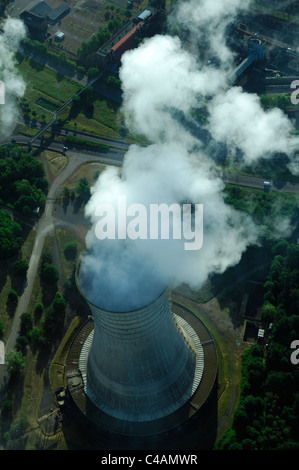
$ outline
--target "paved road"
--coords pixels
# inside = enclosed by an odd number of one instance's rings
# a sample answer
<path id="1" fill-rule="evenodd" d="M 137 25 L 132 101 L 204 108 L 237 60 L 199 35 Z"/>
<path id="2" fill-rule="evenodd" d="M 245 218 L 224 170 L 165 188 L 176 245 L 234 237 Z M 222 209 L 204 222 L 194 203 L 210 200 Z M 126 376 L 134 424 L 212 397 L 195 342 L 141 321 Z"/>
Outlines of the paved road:
<path id="1" fill-rule="evenodd" d="M 227 172 L 223 172 L 222 177 L 224 182 L 257 189 L 264 190 L 264 178 Z M 111 151 L 106 155 L 96 150 L 85 148 L 83 153 L 95 156 L 96 154 L 100 158 L 104 157 L 104 162 L 108 164 L 122 165 L 124 154 Z M 299 194 L 299 183 L 293 183 L 285 181 L 267 179 L 271 184 L 271 190 L 295 193 Z M 122 143 L 117 141 L 97 138 L 92 136 L 88 136 L 84 134 L 78 135 L 88 139 L 105 143 L 116 149 L 125 151 L 129 149 L 129 144 Z M 46 141 L 37 140 L 34 146 L 38 148 L 43 147 L 41 148 L 63 152 L 63 143 L 55 141 Z M 28 140 L 28 137 L 19 135 L 14 137 L 17 143 L 23 144 L 27 144 Z M 76 151 L 80 151 L 78 146 Z"/>
<path id="2" fill-rule="evenodd" d="M 226 172 L 227 173 L 223 173 L 223 180 L 228 183 L 259 189 L 264 189 L 264 179 L 248 175 L 243 175 Z M 271 190 L 282 191 L 286 192 L 299 193 L 299 183 L 294 183 L 277 180 L 266 179 L 272 183 Z"/>
<path id="3" fill-rule="evenodd" d="M 102 143 L 114 148 L 127 151 L 130 145 L 130 144 L 118 140 L 99 137 L 95 135 L 79 132 L 70 131 L 69 129 L 61 128 L 57 128 L 55 131 L 55 135 L 65 137 L 69 135 L 75 135 L 76 137 L 91 141 L 96 142 Z M 25 135 L 21 134 L 17 134 L 15 135 L 11 135 L 10 140 L 19 143 L 27 145 L 31 138 Z M 41 137 L 36 140 L 38 147 L 42 141 L 45 145 L 45 143 L 51 141 L 46 138 Z M 22 118 L 18 118 L 18 123 L 28 125 L 28 122 L 26 122 Z"/>
<path id="4" fill-rule="evenodd" d="M 102 161 L 108 164 L 121 165 L 124 157 L 124 153 L 119 152 L 127 149 L 129 147 L 125 144 L 119 143 L 115 141 L 110 141 L 109 144 L 113 149 L 106 151 L 102 151 L 99 149 L 90 148 L 81 146 L 77 146 L 73 145 L 67 152 L 71 160 L 73 154 L 77 152 L 82 153 L 90 158 L 97 158 L 97 161 Z M 33 149 L 37 149 L 57 151 L 57 152 L 64 153 L 63 147 L 65 146 L 64 142 L 43 140 L 38 138 L 32 146 Z M 28 137 L 20 135 L 16 135 L 13 139 L 17 144 L 26 145 L 28 144 Z M 108 143 L 108 140 L 94 139 L 89 139 L 91 140 Z"/>

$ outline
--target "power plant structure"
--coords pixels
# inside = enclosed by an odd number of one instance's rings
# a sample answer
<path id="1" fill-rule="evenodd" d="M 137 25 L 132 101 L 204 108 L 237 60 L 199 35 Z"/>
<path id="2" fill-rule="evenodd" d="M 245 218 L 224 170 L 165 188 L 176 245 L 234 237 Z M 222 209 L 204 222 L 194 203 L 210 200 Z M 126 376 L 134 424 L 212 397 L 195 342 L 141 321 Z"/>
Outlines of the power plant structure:
<path id="1" fill-rule="evenodd" d="M 215 391 L 217 380 L 217 356 L 214 340 L 205 326 L 192 312 L 170 302 L 168 288 L 164 289 L 157 298 L 147 305 L 131 311 L 108 311 L 93 303 L 86 295 L 79 268 L 76 281 L 80 294 L 89 307 L 92 314 L 77 334 L 70 348 L 65 368 L 68 394 L 76 405 L 85 421 L 106 434 L 127 438 L 149 437 L 167 435 L 172 430 L 182 429 L 190 420 L 194 419 Z"/>

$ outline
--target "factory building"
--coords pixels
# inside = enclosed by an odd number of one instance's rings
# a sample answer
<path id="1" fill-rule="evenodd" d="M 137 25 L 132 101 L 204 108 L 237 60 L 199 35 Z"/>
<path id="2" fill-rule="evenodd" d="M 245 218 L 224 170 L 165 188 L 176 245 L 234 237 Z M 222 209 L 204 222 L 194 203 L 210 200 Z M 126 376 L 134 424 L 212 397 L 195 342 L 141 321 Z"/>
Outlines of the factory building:
<path id="1" fill-rule="evenodd" d="M 44 39 L 48 28 L 48 24 L 46 20 L 41 16 L 30 11 L 25 10 L 25 11 L 20 14 L 21 19 L 27 27 L 29 32 L 29 34 L 33 39 L 42 40 Z"/>
<path id="2" fill-rule="evenodd" d="M 63 19 L 70 11 L 70 7 L 66 3 L 62 3 L 55 8 L 52 8 L 47 2 L 43 0 L 33 7 L 30 11 L 44 18 L 49 24 L 53 25 L 57 23 Z"/>
<path id="3" fill-rule="evenodd" d="M 135 39 L 137 35 L 141 32 L 142 27 L 144 23 L 142 22 L 140 23 L 139 23 L 135 26 L 124 36 L 114 45 L 111 48 L 111 49 L 110 53 L 112 62 L 117 64 L 120 65 L 122 54 L 128 50 L 132 49 L 136 46 Z"/>
<path id="4" fill-rule="evenodd" d="M 155 8 L 149 6 L 142 11 L 128 23 L 98 50 L 96 54 L 96 60 L 100 67 L 117 68 L 121 65 L 121 57 L 125 52 L 134 48 L 139 44 L 136 42 L 137 37 L 142 38 L 156 32 L 156 28 L 163 17 L 163 12 Z"/>
<path id="5" fill-rule="evenodd" d="M 55 8 L 52 8 L 46 1 L 42 1 L 29 10 L 25 10 L 20 14 L 20 18 L 23 20 L 27 27 L 30 35 L 33 39 L 44 40 L 49 24 L 53 25 L 57 23 L 63 19 L 70 11 L 70 7 L 66 3 L 62 3 Z"/>

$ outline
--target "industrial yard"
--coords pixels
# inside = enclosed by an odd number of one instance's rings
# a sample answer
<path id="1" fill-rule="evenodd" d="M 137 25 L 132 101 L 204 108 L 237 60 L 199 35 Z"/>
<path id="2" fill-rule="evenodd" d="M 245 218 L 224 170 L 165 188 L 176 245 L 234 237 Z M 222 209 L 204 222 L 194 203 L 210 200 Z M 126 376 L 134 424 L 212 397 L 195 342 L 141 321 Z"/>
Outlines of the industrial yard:
<path id="1" fill-rule="evenodd" d="M 59 45 L 62 49 L 71 54 L 76 54 L 83 41 L 88 42 L 92 37 L 101 28 L 107 27 L 109 20 L 115 19 L 122 24 L 127 23 L 128 17 L 126 12 L 130 12 L 130 16 L 135 15 L 143 9 L 146 4 L 146 0 L 138 0 L 132 9 L 127 10 L 127 0 L 122 0 L 114 1 L 111 9 L 109 3 L 101 0 L 89 0 L 85 1 L 81 0 L 73 0 L 68 2 L 67 7 L 62 13 L 60 17 L 49 23 L 47 31 L 54 37 L 57 32 L 64 32 L 63 44 Z M 31 11 L 42 15 L 46 15 L 48 10 L 46 3 L 54 9 L 62 5 L 61 1 L 53 0 L 46 2 L 34 1 L 31 5 Z M 13 12 L 17 8 L 14 4 L 11 8 Z"/>

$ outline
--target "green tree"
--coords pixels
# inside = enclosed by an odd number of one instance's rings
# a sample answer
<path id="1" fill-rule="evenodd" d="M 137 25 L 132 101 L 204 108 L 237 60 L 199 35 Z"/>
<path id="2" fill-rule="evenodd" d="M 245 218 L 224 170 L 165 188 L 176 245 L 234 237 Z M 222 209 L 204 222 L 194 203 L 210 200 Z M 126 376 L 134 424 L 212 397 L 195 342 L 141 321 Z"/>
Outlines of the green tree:
<path id="1" fill-rule="evenodd" d="M 13 408 L 13 401 L 9 399 L 5 399 L 2 404 L 1 407 L 1 412 L 3 417 L 7 418 L 11 416 Z"/>
<path id="2" fill-rule="evenodd" d="M 64 313 L 66 308 L 66 304 L 65 300 L 61 297 L 57 296 L 59 297 L 55 297 L 52 303 L 52 307 L 53 309 L 54 315 L 59 314 L 57 315 L 62 314 Z"/>
<path id="3" fill-rule="evenodd" d="M 64 254 L 66 259 L 69 260 L 73 260 L 76 258 L 77 254 L 78 245 L 77 244 L 75 241 L 71 241 L 66 244 L 64 248 Z"/>
<path id="4" fill-rule="evenodd" d="M 298 245 L 293 244 L 288 247 L 286 262 L 289 267 L 296 270 L 298 273 L 299 267 L 299 245 Z"/>
<path id="5" fill-rule="evenodd" d="M 23 259 L 19 260 L 18 260 L 13 263 L 13 270 L 16 275 L 21 276 L 25 276 L 27 272 L 29 265 L 27 261 Z"/>
<path id="6" fill-rule="evenodd" d="M 99 69 L 95 67 L 90 67 L 88 70 L 87 74 L 88 80 L 90 80 L 98 76 L 99 74 Z"/>
<path id="7" fill-rule="evenodd" d="M 26 363 L 26 359 L 20 351 L 12 350 L 6 354 L 5 358 L 6 368 L 9 373 L 9 374 L 13 375 L 17 374 L 25 367 Z"/>
<path id="8" fill-rule="evenodd" d="M 21 335 L 27 336 L 29 331 L 32 329 L 33 325 L 33 320 L 32 315 L 28 312 L 23 312 L 20 318 L 20 331 Z"/>
<path id="9" fill-rule="evenodd" d="M 86 199 L 90 197 L 90 187 L 86 179 L 87 178 L 81 178 L 78 184 L 76 185 L 75 190 L 79 197 L 83 198 L 81 199 Z"/>
<path id="10" fill-rule="evenodd" d="M 36 345 L 39 344 L 43 343 L 45 339 L 44 338 L 42 334 L 42 330 L 40 328 L 36 327 L 35 328 L 31 330 L 28 334 L 29 339 Z"/>
<path id="11" fill-rule="evenodd" d="M 26 348 L 29 343 L 28 338 L 27 336 L 23 335 L 19 335 L 16 340 L 16 350 L 20 352 L 24 355 L 26 354 Z"/>
<path id="12" fill-rule="evenodd" d="M 42 269 L 42 277 L 44 280 L 45 281 L 50 284 L 56 284 L 59 278 L 59 273 L 57 268 L 53 265 L 49 263 L 45 263 L 45 264 Z"/>
<path id="13" fill-rule="evenodd" d="M 10 289 L 10 291 L 8 293 L 8 299 L 13 302 L 17 302 L 18 298 L 18 294 L 17 293 L 14 289 Z"/>
<path id="14" fill-rule="evenodd" d="M 280 255 L 284 256 L 286 255 L 288 250 L 289 244 L 286 240 L 280 240 L 280 241 L 276 243 L 272 249 L 272 251 L 274 254 L 275 255 Z"/>
<path id="15" fill-rule="evenodd" d="M 44 307 L 42 303 L 40 302 L 39 302 L 35 304 L 34 309 L 34 314 L 37 315 L 41 315 L 43 312 Z"/>
<path id="16" fill-rule="evenodd" d="M 54 335 L 56 327 L 56 323 L 57 323 L 54 316 L 53 308 L 51 307 L 45 311 L 45 316 L 44 320 L 42 324 L 42 335 L 46 338 L 48 338 Z"/>
<path id="17" fill-rule="evenodd" d="M 272 304 L 269 302 L 265 302 L 267 303 L 264 303 L 261 309 L 261 317 L 264 322 L 272 323 L 274 321 L 276 314 L 276 307 Z"/>
<path id="18" fill-rule="evenodd" d="M 21 246 L 23 242 L 21 235 L 22 233 L 22 229 L 19 223 L 16 223 L 8 212 L 0 210 L 0 258 L 4 259 L 9 257 L 17 253 Z"/>
<path id="19" fill-rule="evenodd" d="M 246 437 L 246 430 L 247 426 L 251 423 L 246 412 L 243 406 L 239 405 L 235 413 L 234 412 L 233 426 L 236 432 L 236 437 L 241 440 Z"/>

